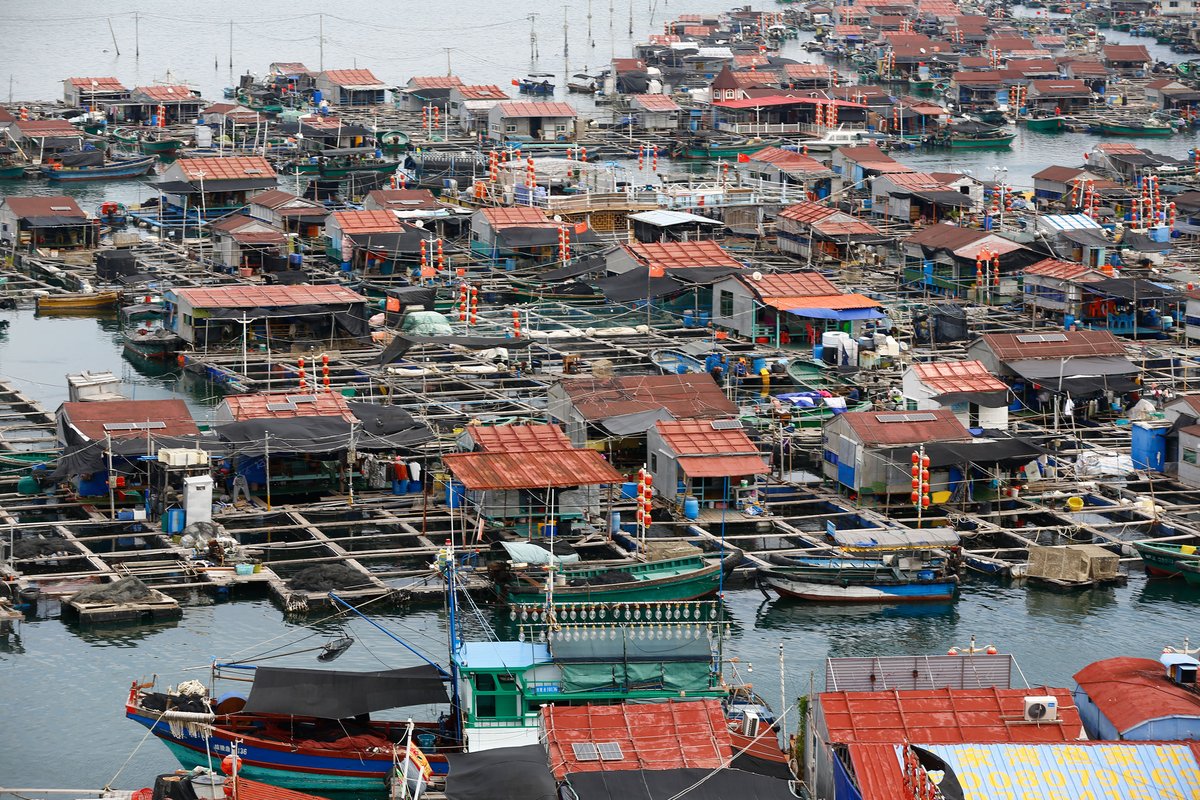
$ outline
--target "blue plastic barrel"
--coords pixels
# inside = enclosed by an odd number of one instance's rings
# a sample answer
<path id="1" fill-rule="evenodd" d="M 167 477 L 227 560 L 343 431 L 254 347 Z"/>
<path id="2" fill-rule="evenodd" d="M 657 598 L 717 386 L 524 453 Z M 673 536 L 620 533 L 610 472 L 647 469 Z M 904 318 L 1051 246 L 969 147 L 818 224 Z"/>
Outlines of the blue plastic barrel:
<path id="1" fill-rule="evenodd" d="M 436 744 L 436 737 L 434 734 L 426 733 L 416 734 L 416 737 L 419 748 L 424 751 L 432 751 Z"/>
<path id="2" fill-rule="evenodd" d="M 303 261 L 303 255 L 300 253 L 293 253 L 289 255 L 289 264 L 293 267 L 298 267 L 302 265 Z"/>
<path id="3" fill-rule="evenodd" d="M 633 499 L 637 497 L 638 489 L 638 484 L 635 482 L 626 482 L 621 484 L 621 497 L 624 499 Z"/>
<path id="4" fill-rule="evenodd" d="M 758 357 L 752 360 L 752 373 L 757 374 L 766 367 L 766 358 Z"/>
<path id="5" fill-rule="evenodd" d="M 446 486 L 446 503 L 449 508 L 454 509 L 458 508 L 463 502 L 465 498 L 465 485 L 451 480 Z"/>
<path id="6" fill-rule="evenodd" d="M 814 360 L 819 362 L 823 362 L 824 356 L 824 346 L 821 344 L 814 344 L 813 350 Z"/>
<path id="7" fill-rule="evenodd" d="M 407 481 L 393 480 L 392 483 L 392 491 L 393 495 L 401 495 L 407 493 Z"/>
<path id="8" fill-rule="evenodd" d="M 166 514 L 166 533 L 171 534 L 181 534 L 185 527 L 185 513 L 184 509 L 176 508 L 168 510 Z"/>
<path id="9" fill-rule="evenodd" d="M 617 533 L 621 531 L 621 516 L 620 512 L 615 511 L 611 513 L 610 528 L 610 533 Z"/>
<path id="10" fill-rule="evenodd" d="M 699 517 L 700 509 L 698 499 L 694 497 L 690 496 L 684 499 L 683 509 L 685 518 L 689 520 L 697 520 Z"/>

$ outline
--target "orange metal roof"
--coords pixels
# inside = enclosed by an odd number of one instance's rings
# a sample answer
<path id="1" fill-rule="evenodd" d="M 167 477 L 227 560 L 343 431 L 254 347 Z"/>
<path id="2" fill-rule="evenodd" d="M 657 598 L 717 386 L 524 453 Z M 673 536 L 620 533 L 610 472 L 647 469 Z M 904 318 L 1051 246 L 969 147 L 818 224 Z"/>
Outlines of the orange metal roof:
<path id="1" fill-rule="evenodd" d="M 1080 736 L 1081 721 L 1070 691 L 1062 688 L 1004 689 L 995 687 L 980 689 L 911 690 L 884 692 L 826 692 L 818 696 L 831 744 L 864 743 L 983 744 L 1008 742 L 1021 743 L 1072 742 Z M 1025 696 L 1052 695 L 1058 698 L 1059 724 L 1014 724 L 1013 720 L 1022 720 Z"/>
<path id="2" fill-rule="evenodd" d="M 907 788 L 896 751 L 896 745 L 891 743 L 851 743 L 847 747 L 853 774 L 862 800 L 913 800 L 913 792 Z"/>
<path id="3" fill-rule="evenodd" d="M 955 392 L 980 392 L 1007 391 L 1009 387 L 990 373 L 982 363 L 976 360 L 965 361 L 918 363 L 913 364 L 913 369 L 922 382 L 939 394 Z"/>
<path id="4" fill-rule="evenodd" d="M 243 180 L 249 178 L 273 178 L 277 175 L 269 162 L 262 156 L 231 156 L 229 157 L 200 157 L 180 159 L 177 163 L 188 181 L 198 181 L 202 178 L 206 181 L 229 180 Z"/>
<path id="5" fill-rule="evenodd" d="M 970 433 L 948 408 L 916 412 L 878 412 L 868 411 L 844 413 L 833 419 L 843 421 L 856 433 L 863 444 L 870 446 L 894 446 L 933 442 L 960 441 L 971 439 Z"/>
<path id="6" fill-rule="evenodd" d="M 236 421 L 263 418 L 287 418 L 317 416 L 323 417 L 340 416 L 349 422 L 356 419 L 349 409 L 346 399 L 339 393 L 318 392 L 314 394 L 283 393 L 232 395 L 225 397 L 223 401 Z M 314 363 L 314 372 L 321 367 Z M 284 405 L 290 405 L 288 409 L 283 408 Z"/>
<path id="7" fill-rule="evenodd" d="M 550 767 L 556 778 L 561 780 L 568 773 L 602 771 L 655 770 L 686 768 L 715 769 L 723 766 L 733 754 L 733 746 L 719 702 L 711 699 L 701 700 L 673 700 L 664 703 L 642 704 L 563 706 L 548 704 L 541 708 Z M 576 757 L 573 744 L 615 742 L 620 746 L 622 758 L 581 760 Z"/>
<path id="8" fill-rule="evenodd" d="M 480 451 L 504 453 L 534 453 L 553 450 L 572 450 L 573 445 L 557 424 L 532 424 L 485 426 L 469 426 L 466 431 Z"/>
<path id="9" fill-rule="evenodd" d="M 544 225 L 557 226 L 554 222 L 545 216 L 544 212 L 536 208 L 525 206 L 514 206 L 512 207 L 490 207 L 484 208 L 480 211 L 493 229 L 501 229 L 507 227 L 524 227 Z"/>
<path id="10" fill-rule="evenodd" d="M 72 77 L 67 79 L 70 84 L 76 87 L 87 90 L 104 91 L 108 92 L 115 91 L 125 91 L 126 87 L 115 77 L 108 76 L 104 77 Z"/>
<path id="11" fill-rule="evenodd" d="M 685 242 L 632 243 L 627 246 L 636 258 L 648 266 L 675 269 L 701 267 L 717 267 L 721 266 L 742 269 L 742 264 L 733 258 L 716 242 L 708 241 L 689 241 Z"/>
<path id="12" fill-rule="evenodd" d="M 518 453 L 481 452 L 448 454 L 442 457 L 448 470 L 470 490 L 502 490 L 560 488 L 618 482 L 622 477 L 604 458 L 602 454 L 593 450 L 581 449 L 577 450 L 557 450 L 535 453 L 522 452 Z"/>
<path id="13" fill-rule="evenodd" d="M 764 297 L 763 304 L 785 311 L 794 309 L 813 308 L 836 310 L 871 308 L 882 307 L 879 302 L 863 295 L 855 293 L 847 294 L 834 293 L 829 295 L 797 297 L 790 296 Z"/>
<path id="14" fill-rule="evenodd" d="M 185 288 L 174 291 L 177 297 L 188 302 L 194 308 L 234 308 L 279 307 L 298 305 L 344 304 L 366 302 L 366 298 L 343 286 L 331 285 L 304 285 L 251 286 L 246 285 L 198 288 Z"/>
<path id="15" fill-rule="evenodd" d="M 499 104 L 501 118 L 543 117 L 560 118 L 562 117 L 574 118 L 578 115 L 572 106 L 564 102 L 507 101 Z"/>
<path id="16" fill-rule="evenodd" d="M 200 100 L 187 85 L 152 85 L 137 87 L 132 91 L 136 94 L 142 95 L 154 101 L 163 102 L 198 101 Z"/>
<path id="17" fill-rule="evenodd" d="M 1125 347 L 1111 332 L 1103 330 L 1079 330 L 1075 331 L 1055 331 L 1051 341 L 1020 341 L 1025 334 L 1004 333 L 982 334 L 981 339 L 1001 361 L 1045 358 L 1125 356 Z"/>
<path id="18" fill-rule="evenodd" d="M 625 376 L 606 381 L 587 378 L 564 381 L 561 385 L 577 411 L 585 420 L 598 421 L 622 415 L 664 408 L 676 419 L 721 418 L 735 415 L 738 409 L 709 375 L 705 374 Z"/>
<path id="19" fill-rule="evenodd" d="M 750 160 L 760 162 L 773 164 L 787 171 L 829 172 L 828 167 L 818 160 L 805 154 L 773 146 L 769 146 L 750 155 Z"/>
<path id="20" fill-rule="evenodd" d="M 342 70 L 328 70 L 323 73 L 324 78 L 334 85 L 350 88 L 359 87 L 368 87 L 383 86 L 382 82 L 368 69 L 344 69 Z"/>
<path id="21" fill-rule="evenodd" d="M 459 78 L 455 76 L 418 76 L 410 79 L 407 85 L 411 88 L 442 89 L 446 89 L 464 86 L 463 81 Z"/>
<path id="22" fill-rule="evenodd" d="M 1079 280 L 1090 282 L 1104 279 L 1106 276 L 1099 272 L 1080 263 L 1047 258 L 1029 266 L 1024 269 L 1025 275 L 1035 275 L 1064 280 Z"/>
<path id="23" fill-rule="evenodd" d="M 82 136 L 82 132 L 63 119 L 55 119 L 51 120 L 29 120 L 17 122 L 16 126 L 23 137 L 67 137 Z"/>
<path id="24" fill-rule="evenodd" d="M 821 273 L 814 271 L 801 271 L 799 272 L 773 273 L 762 274 L 760 279 L 742 278 L 744 283 L 762 297 L 780 297 L 784 296 L 797 297 L 822 296 L 840 294 L 839 289 Z"/>
<path id="25" fill-rule="evenodd" d="M 128 424 L 163 423 L 164 427 L 155 428 L 149 432 L 157 436 L 198 435 L 199 431 L 185 403 L 178 399 L 162 400 L 114 400 L 103 402 L 67 402 L 62 404 L 61 414 L 68 422 L 90 441 L 104 440 L 108 434 L 115 438 L 146 436 L 147 429 L 120 430 L 106 429 L 105 425 L 124 423 Z"/>
<path id="26" fill-rule="evenodd" d="M 680 107 L 676 101 L 668 96 L 660 94 L 636 94 L 629 97 L 630 102 L 638 106 L 647 111 L 660 112 L 680 111 Z"/>
<path id="27" fill-rule="evenodd" d="M 770 468 L 760 456 L 741 455 L 731 456 L 682 456 L 677 458 L 677 464 L 684 473 L 691 478 L 737 477 L 769 473 Z"/>
<path id="28" fill-rule="evenodd" d="M 827 217 L 837 213 L 835 209 L 809 201 L 802 202 L 789 206 L 778 213 L 778 217 L 804 223 L 811 223 Z M 757 154 L 751 158 L 756 158 Z"/>
<path id="29" fill-rule="evenodd" d="M 382 209 L 377 210 L 361 210 L 337 211 L 332 213 L 333 218 L 343 234 L 351 236 L 355 234 L 397 232 L 404 228 L 391 211 Z"/>
<path id="30" fill-rule="evenodd" d="M 759 451 L 740 425 L 733 427 L 717 426 L 721 423 L 737 421 L 681 420 L 656 422 L 656 429 L 665 442 L 677 456 L 689 456 L 747 454 L 757 455 Z"/>
<path id="31" fill-rule="evenodd" d="M 460 85 L 457 88 L 461 97 L 465 100 L 505 100 L 510 99 L 508 95 L 496 85 Z"/>

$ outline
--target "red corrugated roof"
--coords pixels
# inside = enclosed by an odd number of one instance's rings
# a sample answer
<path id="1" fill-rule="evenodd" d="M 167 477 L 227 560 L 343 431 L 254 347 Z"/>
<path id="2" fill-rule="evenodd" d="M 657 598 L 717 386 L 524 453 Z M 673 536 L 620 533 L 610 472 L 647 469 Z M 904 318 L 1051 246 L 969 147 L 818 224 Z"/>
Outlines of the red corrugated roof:
<path id="1" fill-rule="evenodd" d="M 137 87 L 133 90 L 134 94 L 142 95 L 151 100 L 159 102 L 199 101 L 200 100 L 187 85 L 152 85 Z"/>
<path id="2" fill-rule="evenodd" d="M 815 308 L 837 310 L 871 308 L 878 308 L 882 305 L 877 301 L 858 293 L 842 294 L 836 293 L 827 295 L 798 297 L 789 296 L 764 297 L 763 301 L 766 305 L 785 311 L 794 309 Z"/>
<path id="3" fill-rule="evenodd" d="M 456 87 L 461 87 L 464 85 L 462 80 L 456 76 L 418 76 L 410 79 L 407 85 L 411 88 L 442 89 L 448 89 Z"/>
<path id="4" fill-rule="evenodd" d="M 676 101 L 667 95 L 659 94 L 636 94 L 629 97 L 631 104 L 635 104 L 648 111 L 655 112 L 668 112 L 681 110 L 680 107 Z"/>
<path id="5" fill-rule="evenodd" d="M 712 105 L 722 108 L 740 110 L 749 110 L 764 108 L 794 105 L 834 105 L 839 107 L 860 108 L 867 108 L 863 104 L 851 102 L 846 100 L 808 97 L 781 94 L 762 97 L 746 98 L 735 100 L 723 101 Z"/>
<path id="6" fill-rule="evenodd" d="M 829 168 L 817 159 L 802 153 L 773 146 L 769 146 L 750 155 L 751 161 L 773 164 L 786 171 L 813 172 L 828 172 Z"/>
<path id="7" fill-rule="evenodd" d="M 559 450 L 536 453 L 504 453 L 482 452 L 448 454 L 442 457 L 446 468 L 470 490 L 513 490 L 517 489 L 560 488 L 618 482 L 622 477 L 597 451 L 584 449 L 574 450 Z"/>
<path id="8" fill-rule="evenodd" d="M 22 136 L 29 137 L 69 137 L 82 136 L 82 132 L 63 119 L 54 119 L 50 120 L 29 120 L 17 122 L 15 126 Z"/>
<path id="9" fill-rule="evenodd" d="M 812 223 L 838 213 L 837 210 L 811 201 L 804 201 L 792 205 L 778 212 L 777 217 L 804 223 Z"/>
<path id="10" fill-rule="evenodd" d="M 339 393 L 318 392 L 314 394 L 279 393 L 244 395 L 231 395 L 224 398 L 223 402 L 228 408 L 235 421 L 263 418 L 288 418 L 318 416 L 322 417 L 341 416 L 348 422 L 356 419 L 349 409 L 346 399 Z M 320 369 L 319 362 L 313 362 L 314 374 Z"/>
<path id="11" fill-rule="evenodd" d="M 1050 341 L 1021 341 L 1018 337 L 1030 338 L 1032 334 L 999 333 L 983 334 L 981 339 L 1000 361 L 1046 358 L 1126 356 L 1125 345 L 1109 331 L 1097 330 L 1079 330 L 1075 331 L 1054 331 Z"/>
<path id="12" fill-rule="evenodd" d="M 556 225 L 553 221 L 546 217 L 544 212 L 536 208 L 525 206 L 514 206 L 512 207 L 489 207 L 481 209 L 480 211 L 493 229 L 501 229 L 507 227 L 523 227 L 547 225 Z"/>
<path id="13" fill-rule="evenodd" d="M 939 394 L 955 392 L 980 392 L 1007 391 L 1009 387 L 989 372 L 983 364 L 976 360 L 964 361 L 915 363 L 912 368 L 922 382 Z"/>
<path id="14" fill-rule="evenodd" d="M 748 454 L 757 456 L 759 451 L 736 420 L 675 420 L 656 422 L 656 429 L 668 447 L 678 456 L 694 456 Z M 736 427 L 725 427 L 731 424 Z"/>
<path id="15" fill-rule="evenodd" d="M 707 241 L 688 241 L 684 242 L 632 243 L 627 246 L 630 252 L 646 266 L 672 269 L 702 267 L 729 267 L 741 269 L 743 265 L 734 259 L 717 242 Z"/>
<path id="16" fill-rule="evenodd" d="M 78 88 L 85 90 L 103 91 L 107 92 L 118 91 L 125 91 L 126 87 L 115 77 L 108 76 L 104 77 L 72 77 L 67 79 L 70 84 Z"/>
<path id="17" fill-rule="evenodd" d="M 546 117 L 555 118 L 574 118 L 578 115 L 573 107 L 564 102 L 509 101 L 497 104 L 502 118 Z"/>
<path id="18" fill-rule="evenodd" d="M 185 403 L 178 399 L 164 400 L 114 400 L 102 402 L 67 402 L 62 404 L 60 411 L 64 421 L 68 422 L 90 441 L 103 441 L 108 433 L 114 438 L 145 437 L 148 431 L 144 428 L 122 430 L 110 428 L 104 426 L 125 423 L 132 424 L 163 423 L 163 427 L 155 427 L 150 432 L 156 436 L 171 436 L 198 435 L 199 431 Z"/>
<path id="19" fill-rule="evenodd" d="M 344 69 L 342 70 L 328 70 L 321 74 L 330 83 L 337 86 L 350 88 L 359 87 L 368 87 L 383 86 L 382 82 L 368 69 Z"/>
<path id="20" fill-rule="evenodd" d="M 759 280 L 743 276 L 743 282 L 761 297 L 796 297 L 823 296 L 839 294 L 839 289 L 821 273 L 813 271 L 801 271 L 795 272 L 762 274 Z"/>
<path id="21" fill-rule="evenodd" d="M 553 450 L 573 450 L 573 445 L 557 424 L 525 424 L 488 426 L 470 425 L 466 431 L 479 450 L 488 452 L 509 453 L 534 453 Z"/>
<path id="22" fill-rule="evenodd" d="M 1039 687 L 1030 689 L 1006 689 L 1000 688 L 917 690 L 882 692 L 826 692 L 818 696 L 828 733 L 827 741 L 832 744 L 865 743 L 977 744 L 1070 742 L 1079 738 L 1082 722 L 1070 691 L 1062 688 Z M 1043 724 L 1022 723 L 1025 696 L 1054 695 L 1058 701 L 1059 723 Z"/>
<path id="23" fill-rule="evenodd" d="M 1106 276 L 1095 270 L 1080 263 L 1064 261 L 1051 258 L 1047 258 L 1025 268 L 1023 272 L 1027 275 L 1035 275 L 1064 280 L 1079 280 L 1090 282 L 1104 279 Z"/>
<path id="24" fill-rule="evenodd" d="M 1148 62 L 1152 60 L 1145 45 L 1105 45 L 1102 51 L 1105 59 L 1111 61 L 1131 61 Z"/>
<path id="25" fill-rule="evenodd" d="M 854 778 L 857 783 L 862 800 L 913 800 L 913 792 L 906 787 L 895 744 L 855 743 L 847 747 Z"/>
<path id="26" fill-rule="evenodd" d="M 705 374 L 627 376 L 604 381 L 589 378 L 565 381 L 561 385 L 577 411 L 585 420 L 598 421 L 617 416 L 665 408 L 675 419 L 722 418 L 735 415 L 738 409 L 709 375 Z"/>
<path id="27" fill-rule="evenodd" d="M 296 305 L 344 304 L 366 302 L 366 298 L 343 286 L 331 285 L 305 285 L 249 286 L 235 286 L 177 289 L 174 294 L 182 300 L 186 300 L 194 309 L 215 308 L 282 307 Z"/>
<path id="28" fill-rule="evenodd" d="M 690 478 L 737 477 L 770 473 L 770 468 L 760 456 L 742 455 L 736 456 L 686 456 L 677 458 L 678 467 Z"/>
<path id="29" fill-rule="evenodd" d="M 603 771 L 658 770 L 684 768 L 717 769 L 733 756 L 733 748 L 720 703 L 715 700 L 672 700 L 664 703 L 640 704 L 563 706 L 548 704 L 541 708 L 550 768 L 560 781 L 568 773 Z M 618 744 L 623 758 L 579 760 L 572 745 L 600 742 Z"/>
<path id="30" fill-rule="evenodd" d="M 351 235 L 367 233 L 381 233 L 402 231 L 403 227 L 391 211 L 383 209 L 375 210 L 361 210 L 339 211 L 333 212 L 332 216 L 342 233 L 346 235 Z"/>
<path id="31" fill-rule="evenodd" d="M 240 800 L 324 800 L 324 798 L 273 785 L 250 780 L 239 775 L 236 779 L 236 788 L 233 795 Z"/>
<path id="32" fill-rule="evenodd" d="M 1200 698 L 1192 692 L 1171 682 L 1166 675 L 1165 667 L 1156 660 L 1126 657 L 1119 657 L 1102 660 L 1091 664 L 1073 675 L 1079 686 L 1119 734 L 1123 734 L 1148 721 L 1175 716 L 1200 718 Z"/>
<path id="33" fill-rule="evenodd" d="M 510 98 L 499 86 L 493 85 L 461 85 L 457 87 L 460 96 L 465 100 L 506 100 Z"/>
<path id="34" fill-rule="evenodd" d="M 969 432 L 948 408 L 924 411 L 906 412 L 880 412 L 868 411 L 844 413 L 833 419 L 843 421 L 859 438 L 862 443 L 869 446 L 895 446 L 935 442 L 962 441 L 972 438 Z"/>
<path id="35" fill-rule="evenodd" d="M 282 244 L 285 240 L 284 234 L 280 231 L 235 231 L 229 234 L 232 239 L 240 244 L 252 245 L 259 244 Z"/>
<path id="36" fill-rule="evenodd" d="M 274 178 L 276 174 L 270 163 L 263 156 L 245 156 L 211 157 L 182 158 L 177 163 L 187 181 L 199 181 L 238 180 L 266 178 Z"/>

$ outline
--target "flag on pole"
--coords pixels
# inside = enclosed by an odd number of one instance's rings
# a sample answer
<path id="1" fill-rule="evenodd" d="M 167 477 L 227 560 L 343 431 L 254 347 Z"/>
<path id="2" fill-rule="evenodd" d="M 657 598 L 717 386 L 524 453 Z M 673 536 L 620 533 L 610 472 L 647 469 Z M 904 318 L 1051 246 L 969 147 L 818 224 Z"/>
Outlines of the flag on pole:
<path id="1" fill-rule="evenodd" d="M 745 153 L 739 153 L 737 156 L 737 161 L 740 163 L 747 163 L 751 161 L 751 159 L 749 155 Z"/>

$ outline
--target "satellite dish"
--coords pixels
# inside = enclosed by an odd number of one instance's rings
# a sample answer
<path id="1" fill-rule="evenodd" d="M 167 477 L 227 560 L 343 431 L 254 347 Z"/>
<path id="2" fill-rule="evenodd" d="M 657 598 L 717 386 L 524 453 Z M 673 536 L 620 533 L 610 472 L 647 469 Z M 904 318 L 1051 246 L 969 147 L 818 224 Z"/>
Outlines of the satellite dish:
<path id="1" fill-rule="evenodd" d="M 763 276 L 761 272 L 755 270 L 751 276 L 753 280 L 757 282 L 761 280 Z"/>
<path id="2" fill-rule="evenodd" d="M 410 223 L 419 228 L 424 228 L 424 220 L 417 219 Z"/>
<path id="3" fill-rule="evenodd" d="M 557 214 L 552 217 L 553 221 L 557 223 L 562 222 L 562 216 Z"/>

